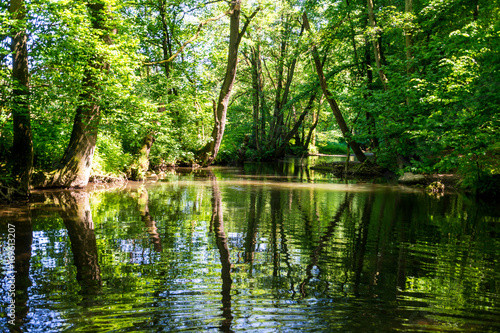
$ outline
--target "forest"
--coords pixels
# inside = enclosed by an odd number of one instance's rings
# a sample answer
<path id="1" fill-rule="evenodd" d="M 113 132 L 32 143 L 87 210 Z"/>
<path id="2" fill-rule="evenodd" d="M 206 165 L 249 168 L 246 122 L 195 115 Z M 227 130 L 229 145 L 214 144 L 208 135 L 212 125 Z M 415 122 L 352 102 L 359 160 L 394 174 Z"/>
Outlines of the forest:
<path id="1" fill-rule="evenodd" d="M 159 171 L 174 165 L 205 166 L 213 164 L 276 160 L 286 155 L 333 154 L 352 152 L 360 162 L 375 164 L 394 173 L 453 173 L 461 176 L 460 187 L 498 194 L 500 167 L 500 1 L 468 0 L 230 0 L 96 0 L 82 1 L 56 0 L 11 0 L 0 2 L 0 189 L 5 198 L 12 190 L 25 196 L 33 188 L 82 188 L 94 177 L 142 179 L 148 170 Z"/>

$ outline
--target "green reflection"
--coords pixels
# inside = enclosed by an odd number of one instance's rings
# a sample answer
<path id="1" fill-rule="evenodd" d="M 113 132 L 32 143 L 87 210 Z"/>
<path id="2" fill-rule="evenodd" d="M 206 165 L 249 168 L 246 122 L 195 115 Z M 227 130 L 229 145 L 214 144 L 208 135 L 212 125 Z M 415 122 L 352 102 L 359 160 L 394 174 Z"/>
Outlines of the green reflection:
<path id="1" fill-rule="evenodd" d="M 424 330 L 453 331 L 499 331 L 500 268 L 498 259 L 500 223 L 498 214 L 458 195 L 450 194 L 437 198 L 395 187 L 358 184 L 300 183 L 298 169 L 275 171 L 280 177 L 295 173 L 295 178 L 250 177 L 246 170 L 218 168 L 171 175 L 168 182 L 144 183 L 109 190 L 43 192 L 38 203 L 25 207 L 3 207 L 0 226 L 2 255 L 7 243 L 7 223 L 18 223 L 22 248 L 16 249 L 16 264 L 20 267 L 19 304 L 18 330 L 27 331 L 267 331 L 419 331 Z M 6 316 L 0 318 L 1 329 L 9 329 Z M 5 287 L 4 264 L 1 277 Z"/>

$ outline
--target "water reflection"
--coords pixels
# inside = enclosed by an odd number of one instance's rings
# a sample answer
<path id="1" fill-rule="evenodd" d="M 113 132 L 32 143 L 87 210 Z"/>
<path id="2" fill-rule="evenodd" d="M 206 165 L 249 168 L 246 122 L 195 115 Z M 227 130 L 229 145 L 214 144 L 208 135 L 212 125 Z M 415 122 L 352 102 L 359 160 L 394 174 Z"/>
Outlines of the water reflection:
<path id="1" fill-rule="evenodd" d="M 72 192 L 65 191 L 53 193 L 53 197 L 55 204 L 61 208 L 60 214 L 68 233 L 71 244 L 71 250 L 73 254 L 73 262 L 77 269 L 76 278 L 81 287 L 81 291 L 82 295 L 95 295 L 100 293 L 102 285 L 101 269 L 99 264 L 97 247 L 93 221 L 90 208 L 89 197 L 89 193 L 84 191 L 76 191 Z"/>
<path id="2" fill-rule="evenodd" d="M 19 210 L 19 213 L 16 218 L 12 223 L 15 229 L 15 253 L 14 257 L 15 291 L 15 312 L 14 325 L 11 325 L 11 332 L 22 332 L 21 327 L 27 319 L 29 308 L 28 302 L 29 298 L 28 290 L 31 285 L 31 281 L 29 276 L 31 253 L 31 248 L 33 237 L 31 214 L 29 207 L 25 209 Z"/>
<path id="3" fill-rule="evenodd" d="M 223 320 L 220 327 L 220 330 L 226 332 L 234 332 L 230 329 L 233 317 L 231 310 L 231 287 L 232 283 L 231 274 L 231 266 L 230 255 L 226 235 L 224 231 L 224 223 L 221 192 L 217 183 L 217 179 L 215 175 L 211 174 L 210 176 L 212 184 L 212 216 L 209 229 L 215 233 L 217 247 L 220 255 L 221 269 L 222 289 L 221 293 L 222 297 L 222 312 Z"/>
<path id="4" fill-rule="evenodd" d="M 141 188 L 138 190 L 139 194 L 138 201 L 141 218 L 150 236 L 151 241 L 154 245 L 154 250 L 159 253 L 163 252 L 162 251 L 162 247 L 161 238 L 158 232 L 158 227 L 157 229 L 156 223 L 151 216 L 149 212 L 149 198 L 147 190 L 145 188 Z"/>
<path id="5" fill-rule="evenodd" d="M 315 184 L 253 178 L 238 174 L 241 170 L 214 169 L 185 172 L 166 182 L 132 184 L 116 190 L 42 192 L 40 203 L 24 208 L 5 207 L 0 218 L 0 242 L 3 256 L 7 242 L 7 223 L 16 223 L 16 308 L 16 326 L 9 326 L 6 316 L 0 318 L 0 329 L 33 332 L 78 331 L 235 331 L 427 331 L 500 330 L 500 263 L 498 259 L 500 223 L 499 215 L 455 194 L 434 198 L 423 193 L 366 184 Z M 3 265 L 1 300 L 6 298 L 6 273 Z M 278 177 L 289 177 L 281 171 L 275 171 Z M 298 171 L 294 177 L 308 177 Z"/>

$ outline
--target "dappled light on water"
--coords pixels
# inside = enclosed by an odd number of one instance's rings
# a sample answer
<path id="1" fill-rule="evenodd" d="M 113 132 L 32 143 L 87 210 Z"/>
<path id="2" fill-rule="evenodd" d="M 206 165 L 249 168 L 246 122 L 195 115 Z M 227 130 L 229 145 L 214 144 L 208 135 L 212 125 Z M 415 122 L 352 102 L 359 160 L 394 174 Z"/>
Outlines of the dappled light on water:
<path id="1" fill-rule="evenodd" d="M 273 178 L 271 173 L 256 174 L 252 170 L 213 168 L 172 173 L 163 179 L 152 179 L 111 188 L 95 186 L 86 190 L 37 192 L 29 206 L 2 207 L 0 234 L 2 256 L 7 253 L 8 224 L 15 224 L 16 232 L 16 330 L 28 332 L 90 331 L 130 332 L 185 331 L 267 332 L 308 331 L 500 331 L 500 264 L 498 260 L 500 221 L 498 213 L 451 192 L 437 199 L 420 191 L 362 181 L 330 181 L 322 177 L 305 179 L 284 173 Z M 7 299 L 8 266 L 4 264 L 1 271 L 2 299 Z M 9 317 L 0 317 L 1 330 L 9 329 Z"/>

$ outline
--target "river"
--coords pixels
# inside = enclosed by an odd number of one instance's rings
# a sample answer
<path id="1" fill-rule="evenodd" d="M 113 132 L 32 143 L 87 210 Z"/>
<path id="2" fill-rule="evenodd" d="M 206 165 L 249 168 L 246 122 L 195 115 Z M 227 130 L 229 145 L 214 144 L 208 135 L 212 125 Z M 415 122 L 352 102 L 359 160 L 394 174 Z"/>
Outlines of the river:
<path id="1" fill-rule="evenodd" d="M 344 181 L 303 168 L 296 162 L 276 165 L 249 164 L 242 168 L 221 167 L 168 173 L 163 178 L 112 186 L 94 184 L 83 190 L 36 191 L 29 205 L 0 206 L 0 249 L 3 260 L 0 278 L 2 284 L 0 327 L 2 331 L 31 332 L 288 332 L 458 331 L 500 332 L 500 211 L 456 193 L 434 196 L 414 189 L 370 181 Z M 10 290 L 16 290 L 11 304 Z"/>

